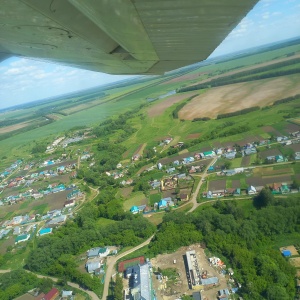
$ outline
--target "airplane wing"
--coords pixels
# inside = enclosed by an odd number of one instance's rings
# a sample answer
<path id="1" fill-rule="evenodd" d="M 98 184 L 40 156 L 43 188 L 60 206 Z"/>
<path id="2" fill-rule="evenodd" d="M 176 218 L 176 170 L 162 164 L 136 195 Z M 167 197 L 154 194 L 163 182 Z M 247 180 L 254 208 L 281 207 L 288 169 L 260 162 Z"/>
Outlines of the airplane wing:
<path id="1" fill-rule="evenodd" d="M 0 0 L 0 61 L 12 56 L 27 57 L 95 71 L 113 74 L 158 74 L 201 61 L 207 58 L 253 7 L 259 0 L 106 0 Z"/>

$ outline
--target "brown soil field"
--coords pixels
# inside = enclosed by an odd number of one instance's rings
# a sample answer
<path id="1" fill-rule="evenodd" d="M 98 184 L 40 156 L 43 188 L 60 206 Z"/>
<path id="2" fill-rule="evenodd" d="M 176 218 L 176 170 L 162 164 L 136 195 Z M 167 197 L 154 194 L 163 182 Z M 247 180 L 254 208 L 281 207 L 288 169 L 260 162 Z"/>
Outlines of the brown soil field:
<path id="1" fill-rule="evenodd" d="M 279 136 L 281 135 L 281 132 L 280 132 L 271 126 L 263 126 L 262 129 L 264 131 L 267 133 L 272 133 Z"/>
<path id="2" fill-rule="evenodd" d="M 232 180 L 232 188 L 240 188 L 240 180 Z"/>
<path id="3" fill-rule="evenodd" d="M 180 119 L 193 120 L 194 118 L 205 117 L 216 118 L 218 114 L 228 113 L 255 106 L 265 106 L 271 104 L 276 100 L 295 95 L 300 93 L 300 86 L 295 83 L 300 81 L 300 74 L 294 74 L 296 75 L 284 76 L 275 78 L 239 83 L 213 88 L 202 94 L 197 96 L 183 107 L 178 114 Z"/>
<path id="4" fill-rule="evenodd" d="M 245 182 L 249 185 L 258 186 L 263 186 L 275 183 L 290 183 L 292 182 L 291 177 L 290 175 L 282 175 L 280 176 L 273 176 L 261 178 L 262 177 L 256 176 L 251 178 L 247 178 Z"/>
<path id="5" fill-rule="evenodd" d="M 299 268 L 300 266 L 300 257 L 294 257 L 296 258 L 291 258 L 290 257 L 289 262 L 297 268 Z"/>
<path id="6" fill-rule="evenodd" d="M 276 59 L 278 60 L 274 60 L 267 62 L 263 62 L 265 63 L 258 64 L 244 68 L 240 68 L 240 69 L 224 73 L 224 74 L 219 75 L 211 77 L 205 80 L 199 81 L 198 83 L 194 83 L 189 86 L 191 86 L 198 85 L 196 84 L 208 82 L 214 79 L 236 74 L 245 71 L 254 70 L 258 68 L 268 66 L 277 63 L 287 61 L 298 58 L 300 57 L 300 54 L 298 54 L 291 57 Z"/>
<path id="7" fill-rule="evenodd" d="M 225 189 L 226 187 L 226 180 L 214 180 L 209 182 L 209 189 L 207 189 L 212 191 L 214 190 L 218 190 Z"/>
<path id="8" fill-rule="evenodd" d="M 295 152 L 299 152 L 300 150 L 300 143 L 296 143 L 298 144 L 293 144 L 285 147 L 290 148 Z"/>
<path id="9" fill-rule="evenodd" d="M 276 148 L 272 149 L 266 150 L 259 152 L 259 156 L 263 159 L 264 159 L 269 156 L 273 156 L 282 155 L 282 153 L 277 149 Z"/>
<path id="10" fill-rule="evenodd" d="M 287 133 L 292 133 L 300 130 L 300 126 L 296 124 L 290 123 L 286 125 L 285 130 Z"/>
<path id="11" fill-rule="evenodd" d="M 59 120 L 63 118 L 63 117 L 61 114 L 60 116 L 53 114 L 49 114 L 45 116 L 48 118 L 54 120 Z"/>
<path id="12" fill-rule="evenodd" d="M 32 124 L 33 121 L 26 121 L 28 122 L 24 122 L 16 124 L 13 125 L 0 128 L 0 134 L 2 134 L 10 132 L 21 129 L 22 128 L 26 127 Z"/>
<path id="13" fill-rule="evenodd" d="M 250 156 L 245 156 L 242 158 L 241 165 L 242 167 L 246 167 L 249 166 L 250 162 Z"/>
<path id="14" fill-rule="evenodd" d="M 293 168 L 288 168 L 273 170 L 273 168 L 262 168 L 262 170 L 261 174 L 264 176 L 270 175 L 285 174 L 294 174 Z"/>
<path id="15" fill-rule="evenodd" d="M 297 255 L 298 255 L 298 251 L 296 250 L 295 246 L 291 245 L 290 246 L 282 247 L 281 246 L 280 251 L 287 250 L 289 250 L 290 251 L 292 256 Z"/>
<path id="16" fill-rule="evenodd" d="M 149 117 L 154 117 L 162 115 L 166 109 L 179 102 L 192 96 L 197 94 L 197 92 L 193 91 L 194 92 L 190 92 L 181 94 L 176 94 L 166 98 L 166 99 L 154 104 L 154 105 L 149 108 L 148 113 Z"/>
<path id="17" fill-rule="evenodd" d="M 200 137 L 201 135 L 201 133 L 192 133 L 194 134 L 189 134 L 187 137 L 187 139 L 195 139 Z"/>

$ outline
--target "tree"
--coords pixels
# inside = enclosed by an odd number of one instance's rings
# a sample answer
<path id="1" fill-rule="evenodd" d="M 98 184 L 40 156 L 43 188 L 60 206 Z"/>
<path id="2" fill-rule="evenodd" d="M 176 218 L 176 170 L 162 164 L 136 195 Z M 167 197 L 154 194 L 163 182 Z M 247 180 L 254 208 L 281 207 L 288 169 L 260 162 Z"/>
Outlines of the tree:
<path id="1" fill-rule="evenodd" d="M 293 182 L 291 186 L 293 189 L 299 189 L 300 185 L 300 181 L 298 180 L 293 180 Z"/>
<path id="2" fill-rule="evenodd" d="M 123 300 L 123 282 L 122 277 L 117 274 L 116 276 L 116 280 L 114 290 L 114 300 Z"/>
<path id="3" fill-rule="evenodd" d="M 253 198 L 253 204 L 255 207 L 260 209 L 261 208 L 265 207 L 274 203 L 274 197 L 269 188 L 263 188 L 258 195 Z"/>
<path id="4" fill-rule="evenodd" d="M 232 163 L 231 161 L 225 161 L 224 164 L 224 169 L 229 169 L 231 167 Z"/>

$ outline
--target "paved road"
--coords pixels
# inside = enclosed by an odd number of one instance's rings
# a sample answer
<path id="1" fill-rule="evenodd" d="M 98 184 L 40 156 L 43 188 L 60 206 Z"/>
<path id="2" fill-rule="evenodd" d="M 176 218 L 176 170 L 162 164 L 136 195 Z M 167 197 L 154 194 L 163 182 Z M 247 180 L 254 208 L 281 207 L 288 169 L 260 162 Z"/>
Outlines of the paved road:
<path id="1" fill-rule="evenodd" d="M 103 300 L 107 300 L 106 299 L 108 295 L 108 292 L 110 280 L 112 276 L 114 271 L 114 267 L 117 261 L 118 260 L 123 257 L 145 246 L 149 244 L 152 239 L 154 235 L 153 235 L 145 241 L 139 245 L 120 254 L 116 256 L 109 256 L 107 259 L 107 263 L 108 269 L 107 267 L 106 273 L 104 287 L 102 298 Z"/>

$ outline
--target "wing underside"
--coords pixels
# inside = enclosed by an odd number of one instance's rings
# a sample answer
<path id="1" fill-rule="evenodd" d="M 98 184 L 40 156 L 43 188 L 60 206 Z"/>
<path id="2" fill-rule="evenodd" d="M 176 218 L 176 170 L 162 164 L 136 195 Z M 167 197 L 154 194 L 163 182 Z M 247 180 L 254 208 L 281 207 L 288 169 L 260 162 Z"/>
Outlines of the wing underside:
<path id="1" fill-rule="evenodd" d="M 0 61 L 12 56 L 33 58 L 90 70 L 114 74 L 159 74 L 206 59 L 259 0 L 119 0 L 0 0 L 1 7 L 0 14 Z"/>

